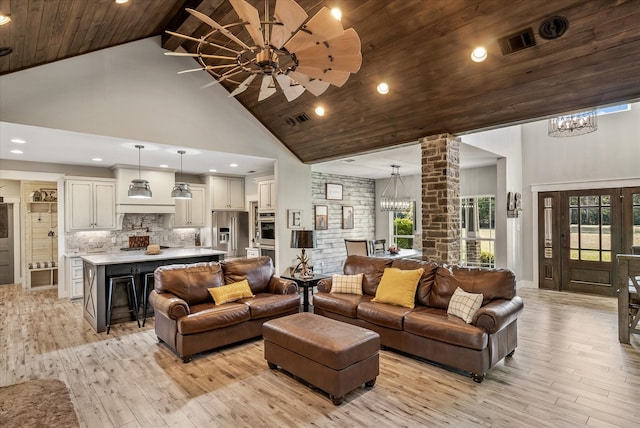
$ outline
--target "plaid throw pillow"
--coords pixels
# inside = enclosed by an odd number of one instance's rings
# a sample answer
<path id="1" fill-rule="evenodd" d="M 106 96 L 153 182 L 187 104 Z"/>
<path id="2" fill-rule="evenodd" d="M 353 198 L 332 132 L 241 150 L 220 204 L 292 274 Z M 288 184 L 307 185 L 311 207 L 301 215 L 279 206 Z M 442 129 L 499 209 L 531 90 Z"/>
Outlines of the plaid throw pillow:
<path id="1" fill-rule="evenodd" d="M 466 292 L 459 287 L 458 287 L 452 296 L 448 306 L 447 313 L 458 317 L 462 319 L 467 323 L 471 323 L 474 315 L 481 306 L 483 299 L 483 295 Z"/>
<path id="2" fill-rule="evenodd" d="M 355 275 L 342 275 L 334 274 L 332 277 L 332 283 L 330 293 L 337 293 L 363 295 L 362 289 L 363 273 Z"/>

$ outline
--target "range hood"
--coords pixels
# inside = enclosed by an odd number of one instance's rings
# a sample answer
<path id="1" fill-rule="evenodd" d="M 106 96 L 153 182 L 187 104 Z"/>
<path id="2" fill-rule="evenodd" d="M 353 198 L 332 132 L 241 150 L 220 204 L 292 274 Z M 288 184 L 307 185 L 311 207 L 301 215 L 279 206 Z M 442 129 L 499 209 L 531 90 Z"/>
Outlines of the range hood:
<path id="1" fill-rule="evenodd" d="M 146 169 L 139 172 L 137 167 L 131 166 L 116 165 L 114 168 L 116 180 L 116 213 L 120 219 L 125 214 L 175 214 L 175 202 L 171 195 L 175 180 L 175 171 L 163 169 L 161 170 L 154 170 Z M 129 187 L 132 179 L 138 179 L 139 175 L 143 179 L 149 181 L 152 192 L 152 198 L 146 199 L 129 198 L 128 194 Z"/>

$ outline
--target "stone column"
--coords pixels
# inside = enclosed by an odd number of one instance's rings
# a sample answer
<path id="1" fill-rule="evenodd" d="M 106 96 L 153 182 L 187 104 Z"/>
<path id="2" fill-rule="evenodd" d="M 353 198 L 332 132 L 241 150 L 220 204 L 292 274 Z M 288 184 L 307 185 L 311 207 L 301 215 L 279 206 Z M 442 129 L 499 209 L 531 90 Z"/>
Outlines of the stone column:
<path id="1" fill-rule="evenodd" d="M 423 259 L 452 264 L 460 263 L 460 245 L 459 176 L 459 146 L 461 139 L 448 134 L 441 134 L 425 137 L 420 140 L 422 152 L 422 245 Z"/>

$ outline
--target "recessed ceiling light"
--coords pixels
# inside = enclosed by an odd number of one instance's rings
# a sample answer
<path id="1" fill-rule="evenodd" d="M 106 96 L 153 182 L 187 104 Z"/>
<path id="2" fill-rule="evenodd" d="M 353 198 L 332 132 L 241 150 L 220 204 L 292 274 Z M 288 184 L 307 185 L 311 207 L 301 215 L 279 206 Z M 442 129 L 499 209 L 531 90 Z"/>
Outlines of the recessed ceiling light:
<path id="1" fill-rule="evenodd" d="M 321 106 L 317 106 L 315 109 L 315 111 L 316 115 L 320 116 L 324 116 L 325 112 L 325 109 Z"/>
<path id="2" fill-rule="evenodd" d="M 238 164 L 234 163 L 231 163 L 229 166 L 233 168 L 238 167 Z"/>
<path id="3" fill-rule="evenodd" d="M 25 140 L 17 138 L 14 138 L 10 140 L 12 142 L 18 144 L 25 144 L 26 142 Z"/>
<path id="4" fill-rule="evenodd" d="M 217 170 L 215 169 L 209 169 L 209 172 L 217 172 Z"/>
<path id="5" fill-rule="evenodd" d="M 23 154 L 23 151 L 15 149 L 13 150 L 11 150 L 10 153 L 17 154 Z"/>
<path id="6" fill-rule="evenodd" d="M 477 62 L 483 62 L 487 57 L 487 52 L 485 48 L 483 47 L 476 47 L 471 54 L 471 57 L 472 61 Z"/>
<path id="7" fill-rule="evenodd" d="M 99 162 L 100 162 L 104 159 L 98 157 L 94 157 L 93 159 L 92 157 L 92 161 Z"/>
<path id="8" fill-rule="evenodd" d="M 386 82 L 382 82 L 378 84 L 376 90 L 381 94 L 388 94 L 389 90 L 389 87 L 387 83 Z"/>
<path id="9" fill-rule="evenodd" d="M 123 4 L 128 2 L 128 0 L 115 0 L 115 3 L 118 4 Z"/>
<path id="10" fill-rule="evenodd" d="M 11 20 L 11 18 L 9 14 L 0 14 L 0 25 L 4 25 L 10 22 Z"/>
<path id="11" fill-rule="evenodd" d="M 166 164 L 161 164 L 160 167 L 163 168 L 168 168 L 168 165 Z"/>
<path id="12" fill-rule="evenodd" d="M 341 20 L 342 13 L 340 9 L 338 8 L 332 8 L 331 11 L 332 16 L 336 19 L 339 20 Z"/>

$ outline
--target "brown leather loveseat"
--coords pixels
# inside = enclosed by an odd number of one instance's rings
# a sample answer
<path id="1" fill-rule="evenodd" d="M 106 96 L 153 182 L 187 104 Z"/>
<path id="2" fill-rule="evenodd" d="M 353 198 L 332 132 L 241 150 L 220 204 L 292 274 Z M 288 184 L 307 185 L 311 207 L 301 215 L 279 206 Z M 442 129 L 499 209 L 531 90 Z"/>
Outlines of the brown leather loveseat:
<path id="1" fill-rule="evenodd" d="M 321 280 L 318 284 L 318 290 L 313 299 L 314 313 L 374 330 L 380 334 L 382 346 L 398 350 L 470 373 L 475 382 L 482 382 L 487 371 L 506 356 L 511 356 L 517 345 L 517 319 L 523 309 L 523 302 L 515 291 L 515 275 L 508 269 L 478 269 L 451 266 L 416 260 L 375 258 L 363 256 L 347 256 L 344 267 L 345 276 L 363 273 L 362 290 L 364 295 L 337 293 L 331 293 L 332 279 Z M 385 269 L 391 267 L 407 270 L 424 269 L 415 293 L 415 307 L 411 309 L 386 303 L 372 302 Z M 450 299 L 458 287 L 469 293 L 482 294 L 482 304 L 469 323 L 447 312 Z"/>
<path id="2" fill-rule="evenodd" d="M 154 288 L 149 298 L 155 312 L 155 329 L 158 339 L 164 342 L 180 356 L 187 363 L 193 354 L 251 338 L 261 336 L 263 323 L 271 319 L 300 312 L 300 300 L 297 283 L 274 276 L 274 269 L 271 258 L 267 257 L 250 258 L 218 262 L 170 265 L 157 268 L 154 274 Z M 254 296 L 216 305 L 208 289 L 238 282 L 246 279 Z"/>

